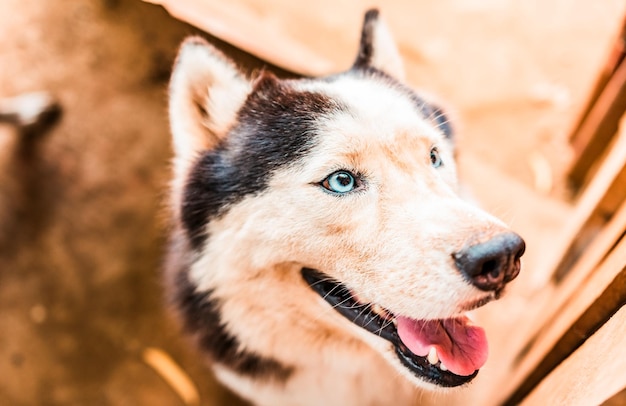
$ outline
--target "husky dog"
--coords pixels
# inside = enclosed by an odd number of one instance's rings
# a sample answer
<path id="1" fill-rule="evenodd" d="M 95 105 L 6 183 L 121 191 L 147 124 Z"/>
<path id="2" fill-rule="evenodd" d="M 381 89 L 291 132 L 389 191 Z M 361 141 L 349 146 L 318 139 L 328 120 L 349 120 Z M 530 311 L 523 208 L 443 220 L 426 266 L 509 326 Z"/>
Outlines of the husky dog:
<path id="1" fill-rule="evenodd" d="M 261 405 L 402 405 L 414 403 L 423 388 L 454 387 L 470 382 L 487 359 L 487 345 L 484 331 L 470 322 L 465 313 L 498 298 L 508 282 L 518 275 L 525 242 L 497 219 L 459 198 L 450 124 L 442 111 L 406 86 L 400 55 L 376 9 L 366 13 L 358 55 L 349 71 L 319 79 L 279 79 L 266 71 L 249 80 L 223 54 L 198 37 L 184 41 L 173 71 L 170 87 L 170 118 L 175 153 L 171 191 L 173 227 L 166 268 L 167 289 L 185 327 L 209 359 L 217 378 L 242 397 Z"/>

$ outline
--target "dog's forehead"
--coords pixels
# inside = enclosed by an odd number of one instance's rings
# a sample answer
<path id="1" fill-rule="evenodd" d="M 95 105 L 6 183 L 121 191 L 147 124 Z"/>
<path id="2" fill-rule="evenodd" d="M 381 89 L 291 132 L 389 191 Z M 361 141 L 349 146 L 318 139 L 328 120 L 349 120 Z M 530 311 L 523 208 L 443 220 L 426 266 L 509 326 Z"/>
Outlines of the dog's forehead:
<path id="1" fill-rule="evenodd" d="M 410 90 L 384 76 L 349 74 L 345 74 L 326 80 L 302 81 L 295 85 L 298 90 L 321 94 L 338 102 L 343 108 L 335 111 L 333 115 L 325 115 L 318 121 L 324 132 L 341 133 L 359 138 L 363 142 L 370 142 L 394 144 L 419 141 L 430 144 L 435 144 L 444 138 L 434 122 L 431 110 L 427 103 Z"/>
<path id="2" fill-rule="evenodd" d="M 439 144 L 447 145 L 444 134 L 438 129 L 429 105 L 409 89 L 385 76 L 354 74 L 345 74 L 325 80 L 304 81 L 296 83 L 295 87 L 299 90 L 322 95 L 337 102 L 343 108 L 334 110 L 331 114 L 325 114 L 316 119 L 318 138 L 318 151 L 325 159 L 340 158 L 349 159 L 348 163 L 357 168 L 366 160 L 370 166 L 375 155 L 381 154 L 407 169 L 416 163 L 416 153 L 422 152 L 426 160 L 430 148 Z"/>

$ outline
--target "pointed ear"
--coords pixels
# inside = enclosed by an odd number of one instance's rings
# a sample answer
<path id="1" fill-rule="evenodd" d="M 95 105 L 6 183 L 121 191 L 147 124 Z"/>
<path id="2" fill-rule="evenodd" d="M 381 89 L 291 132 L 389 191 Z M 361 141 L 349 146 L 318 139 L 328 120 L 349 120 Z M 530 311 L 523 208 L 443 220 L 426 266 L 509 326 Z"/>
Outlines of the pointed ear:
<path id="1" fill-rule="evenodd" d="M 380 70 L 401 81 L 403 81 L 405 77 L 404 67 L 396 44 L 386 24 L 379 16 L 379 11 L 376 9 L 371 9 L 365 14 L 361 36 L 359 51 L 357 58 L 353 66 L 355 69 L 368 67 L 372 67 Z"/>
<path id="2" fill-rule="evenodd" d="M 201 37 L 190 37 L 182 44 L 172 74 L 169 90 L 169 111 L 174 150 L 177 161 L 189 162 L 200 152 L 214 148 L 225 135 L 234 122 L 238 111 L 250 91 L 250 83 L 228 58 Z"/>

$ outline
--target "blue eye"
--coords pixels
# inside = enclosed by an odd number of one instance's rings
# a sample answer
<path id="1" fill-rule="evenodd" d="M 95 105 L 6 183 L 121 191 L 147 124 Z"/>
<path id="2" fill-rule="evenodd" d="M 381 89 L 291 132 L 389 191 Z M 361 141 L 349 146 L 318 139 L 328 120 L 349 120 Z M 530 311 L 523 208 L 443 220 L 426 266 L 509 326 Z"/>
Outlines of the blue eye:
<path id="1" fill-rule="evenodd" d="M 322 182 L 322 186 L 328 190 L 337 193 L 342 194 L 347 193 L 355 189 L 357 183 L 354 175 L 347 171 L 340 170 L 331 174 L 325 179 Z"/>
<path id="2" fill-rule="evenodd" d="M 430 152 L 430 156 L 431 164 L 434 168 L 436 168 L 440 167 L 443 163 L 438 151 L 437 148 L 432 148 Z"/>

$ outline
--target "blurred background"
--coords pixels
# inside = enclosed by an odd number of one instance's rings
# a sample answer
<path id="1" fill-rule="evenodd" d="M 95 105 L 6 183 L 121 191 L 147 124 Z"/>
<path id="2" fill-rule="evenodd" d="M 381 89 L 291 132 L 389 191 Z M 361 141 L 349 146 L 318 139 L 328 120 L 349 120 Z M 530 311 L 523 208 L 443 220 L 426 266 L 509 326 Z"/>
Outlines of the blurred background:
<path id="1" fill-rule="evenodd" d="M 374 2 L 348 1 L 291 2 L 284 0 L 241 0 L 223 3 L 216 0 L 160 1 L 165 7 L 136 0 L 0 0 L 0 100 L 35 91 L 49 91 L 61 108 L 60 116 L 35 133 L 22 131 L 14 119 L 0 123 L 0 405 L 125 405 L 234 404 L 235 398 L 217 385 L 164 307 L 159 274 L 166 227 L 163 212 L 171 156 L 166 106 L 168 77 L 179 44 L 187 35 L 201 34 L 222 49 L 247 71 L 268 67 L 280 76 L 327 74 L 347 69 L 355 56 L 363 13 Z M 438 2 L 397 0 L 381 3 L 382 15 L 395 35 L 406 63 L 409 84 L 436 95 L 450 107 L 457 129 L 461 175 L 478 201 L 524 236 L 528 246 L 523 272 L 509 296 L 479 314 L 488 327 L 509 328 L 550 277 L 541 272 L 558 236 L 576 209 L 567 177 L 574 155 L 569 138 L 605 65 L 621 28 L 626 7 L 622 0 L 584 1 L 443 0 Z M 475 384 L 477 400 L 488 378 L 500 372 L 495 365 L 506 338 L 494 334 L 488 370 Z M 438 403 L 454 404 L 456 399 L 439 396 Z"/>

